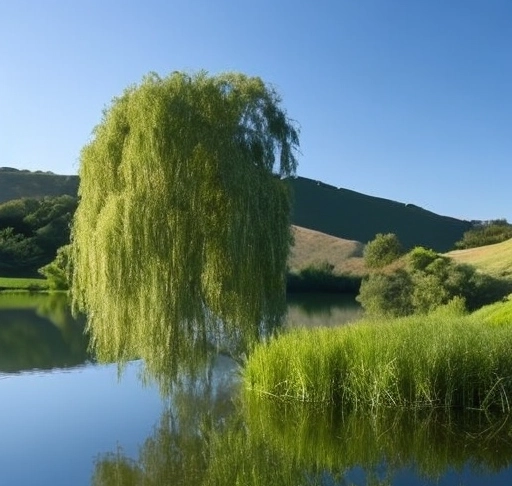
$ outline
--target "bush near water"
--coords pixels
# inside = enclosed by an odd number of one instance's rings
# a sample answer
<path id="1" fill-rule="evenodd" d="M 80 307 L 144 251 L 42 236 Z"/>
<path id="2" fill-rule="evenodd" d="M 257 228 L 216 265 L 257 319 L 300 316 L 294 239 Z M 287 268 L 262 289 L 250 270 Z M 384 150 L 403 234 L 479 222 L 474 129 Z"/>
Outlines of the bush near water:
<path id="1" fill-rule="evenodd" d="M 402 257 L 396 249 L 398 240 L 390 247 L 383 235 L 377 235 L 376 239 L 368 243 L 365 252 L 365 261 L 370 268 L 369 274 L 363 279 L 357 299 L 369 315 L 377 315 L 385 317 L 393 317 L 410 315 L 414 313 L 426 314 L 456 298 L 462 298 L 468 310 L 474 310 L 502 299 L 512 291 L 512 280 L 495 277 L 479 271 L 471 265 L 459 263 L 450 258 L 423 247 L 416 247 Z M 373 251 L 377 246 L 379 251 Z M 385 235 L 390 237 L 395 235 Z"/>

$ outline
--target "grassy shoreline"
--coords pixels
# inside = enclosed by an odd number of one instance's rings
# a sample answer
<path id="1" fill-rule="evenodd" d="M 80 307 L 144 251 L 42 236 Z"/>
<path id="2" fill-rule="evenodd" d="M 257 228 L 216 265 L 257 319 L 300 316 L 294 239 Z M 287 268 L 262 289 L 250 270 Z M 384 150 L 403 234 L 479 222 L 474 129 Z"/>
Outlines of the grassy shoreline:
<path id="1" fill-rule="evenodd" d="M 49 291 L 49 285 L 46 279 L 42 278 L 16 278 L 0 277 L 0 292 L 32 292 Z"/>
<path id="2" fill-rule="evenodd" d="M 460 306 L 453 304 L 428 315 L 378 321 L 365 321 L 337 328 L 291 331 L 256 347 L 249 357 L 243 372 L 245 386 L 260 395 L 282 400 L 310 402 L 322 404 L 337 404 L 354 408 L 399 407 L 430 407 L 492 409 L 509 412 L 512 407 L 512 356 L 509 345 L 512 340 L 512 300 L 487 307 L 473 314 L 464 314 Z"/>

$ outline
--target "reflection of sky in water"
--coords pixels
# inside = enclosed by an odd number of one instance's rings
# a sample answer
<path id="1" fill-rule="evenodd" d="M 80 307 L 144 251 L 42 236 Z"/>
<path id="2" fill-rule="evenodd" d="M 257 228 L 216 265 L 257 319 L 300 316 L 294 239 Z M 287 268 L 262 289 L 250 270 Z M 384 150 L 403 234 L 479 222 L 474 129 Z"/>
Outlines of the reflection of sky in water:
<path id="1" fill-rule="evenodd" d="M 100 366 L 88 366 L 67 371 L 27 373 L 16 375 L 0 375 L 0 432 L 0 484 L 8 486 L 65 485 L 79 486 L 89 484 L 95 458 L 98 454 L 113 451 L 120 445 L 128 456 L 135 456 L 141 443 L 150 435 L 163 407 L 158 390 L 152 387 L 142 388 L 137 376 L 140 363 L 129 364 L 118 383 L 116 365 Z"/>
<path id="2" fill-rule="evenodd" d="M 371 484 L 379 485 L 402 486 L 510 486 L 512 483 L 512 470 L 506 470 L 494 475 L 477 474 L 468 467 L 464 467 L 461 471 L 451 471 L 447 473 L 441 478 L 434 480 L 419 477 L 417 472 L 413 469 L 403 469 L 395 474 L 391 482 L 386 480 L 386 469 L 384 464 L 376 471 L 375 476 L 379 481 L 370 482 L 367 474 L 361 467 L 354 468 L 346 474 L 343 486 L 347 485 L 354 486 L 367 486 Z M 339 483 L 326 481 L 325 485 L 334 486 L 338 486 Z"/>
<path id="3" fill-rule="evenodd" d="M 84 365 L 74 368 L 24 372 L 16 374 L 0 374 L 0 485 L 12 486 L 63 485 L 89 485 L 94 469 L 94 460 L 106 454 L 115 453 L 120 446 L 125 456 L 138 460 L 141 448 L 147 439 L 154 436 L 155 429 L 167 407 L 166 401 L 162 401 L 157 387 L 151 384 L 142 388 L 139 376 L 142 367 L 140 361 L 128 364 L 119 381 L 117 365 Z M 349 469 L 343 481 L 337 482 L 326 472 L 323 477 L 323 486 L 382 484 L 397 486 L 454 485 L 474 486 L 491 484 L 501 486 L 512 484 L 512 471 L 509 467 L 493 475 L 479 475 L 466 466 L 460 471 L 450 471 L 438 480 L 424 479 L 412 468 L 394 470 L 392 478 L 388 477 L 387 467 L 384 462 L 369 473 L 357 467 Z M 182 404 L 194 420 L 200 418 L 204 406 L 206 413 L 214 404 L 215 414 L 225 418 L 233 412 L 231 397 L 238 378 L 238 368 L 229 357 L 221 355 L 215 361 L 214 370 L 210 376 L 212 400 L 201 399 L 200 386 L 196 395 L 182 395 Z M 290 299 L 288 321 L 294 325 L 336 325 L 357 318 L 361 311 L 351 303 L 332 295 L 327 301 L 324 296 L 305 300 Z M 287 446 L 292 448 L 298 438 L 297 419 L 291 430 L 294 441 L 286 441 Z M 284 419 L 280 414 L 274 417 L 279 425 Z M 178 412 L 174 401 L 171 408 Z M 336 441 L 341 440 L 337 431 Z M 320 441 L 317 448 L 323 449 Z"/>

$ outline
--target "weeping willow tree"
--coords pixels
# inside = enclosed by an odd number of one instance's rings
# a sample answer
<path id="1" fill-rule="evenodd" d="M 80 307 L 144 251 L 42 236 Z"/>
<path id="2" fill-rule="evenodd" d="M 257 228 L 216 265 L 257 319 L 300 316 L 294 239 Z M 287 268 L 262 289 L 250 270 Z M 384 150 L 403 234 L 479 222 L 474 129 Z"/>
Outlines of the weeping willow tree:
<path id="1" fill-rule="evenodd" d="M 262 325 L 274 325 L 284 315 L 286 262 L 291 239 L 289 227 L 290 199 L 284 178 L 295 173 L 298 131 L 281 107 L 278 94 L 259 78 L 233 73 L 210 76 L 204 72 L 192 75 L 176 71 L 165 79 L 151 73 L 138 85 L 130 87 L 107 108 L 90 141 L 81 151 L 79 202 L 72 229 L 72 296 L 75 309 L 86 313 L 93 346 L 101 359 L 123 361 L 134 356 L 145 357 L 148 366 L 156 369 L 177 368 L 180 358 L 196 352 L 220 332 L 245 339 L 257 337 Z"/>

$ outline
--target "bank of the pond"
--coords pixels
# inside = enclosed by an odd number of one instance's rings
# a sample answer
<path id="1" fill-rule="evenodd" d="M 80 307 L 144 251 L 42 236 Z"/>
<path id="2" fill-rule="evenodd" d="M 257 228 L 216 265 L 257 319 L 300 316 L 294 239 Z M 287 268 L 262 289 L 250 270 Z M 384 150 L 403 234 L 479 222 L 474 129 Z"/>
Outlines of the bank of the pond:
<path id="1" fill-rule="evenodd" d="M 49 285 L 47 279 L 31 278 L 16 278 L 0 277 L 0 292 L 13 291 L 45 291 L 49 290 Z"/>
<path id="2" fill-rule="evenodd" d="M 512 338 L 512 300 L 487 307 L 471 315 L 465 314 L 456 302 L 427 316 L 419 316 L 383 321 L 365 321 L 337 328 L 305 330 L 293 330 L 257 347 L 251 354 L 243 372 L 246 386 L 260 394 L 281 399 L 323 403 L 339 403 L 353 408 L 386 406 L 409 407 L 442 407 L 510 410 L 512 405 L 512 354 L 509 349 Z"/>

